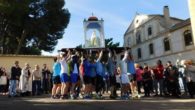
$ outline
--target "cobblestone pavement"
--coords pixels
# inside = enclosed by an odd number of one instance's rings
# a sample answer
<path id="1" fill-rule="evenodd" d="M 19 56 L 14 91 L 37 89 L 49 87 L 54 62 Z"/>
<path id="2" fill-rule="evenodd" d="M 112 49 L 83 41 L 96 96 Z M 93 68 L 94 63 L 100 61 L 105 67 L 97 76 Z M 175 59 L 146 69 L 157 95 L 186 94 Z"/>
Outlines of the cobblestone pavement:
<path id="1" fill-rule="evenodd" d="M 24 97 L 26 98 L 19 97 L 13 98 L 9 98 L 5 96 L 0 96 L 0 110 L 195 110 L 195 99 L 177 99 L 163 98 L 157 97 L 145 98 L 130 100 L 68 100 L 52 99 L 48 97 L 50 96 L 45 95 L 44 96 L 34 97 Z"/>

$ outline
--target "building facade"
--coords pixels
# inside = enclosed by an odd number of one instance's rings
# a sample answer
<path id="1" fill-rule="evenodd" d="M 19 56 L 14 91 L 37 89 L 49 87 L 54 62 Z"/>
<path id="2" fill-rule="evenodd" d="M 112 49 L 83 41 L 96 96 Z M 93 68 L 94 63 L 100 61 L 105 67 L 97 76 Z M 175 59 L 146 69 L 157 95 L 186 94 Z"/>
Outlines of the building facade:
<path id="1" fill-rule="evenodd" d="M 184 60 L 195 60 L 195 46 L 194 41 L 195 43 L 195 39 L 192 35 L 192 31 L 190 19 L 184 20 L 177 18 L 171 17 L 169 11 L 169 7 L 165 6 L 163 11 L 163 15 L 151 15 L 137 14 L 125 33 L 124 36 L 124 46 L 132 48 L 130 49 L 135 60 L 135 61 L 141 64 L 146 63 L 149 65 L 153 66 L 155 65 L 157 60 L 162 60 L 162 61 L 164 65 L 167 61 L 171 61 L 174 64 L 179 61 Z"/>
<path id="2" fill-rule="evenodd" d="M 189 9 L 191 21 L 192 29 L 193 31 L 193 35 L 195 35 L 195 6 L 194 8 L 195 4 L 195 0 L 188 0 L 189 5 Z"/>

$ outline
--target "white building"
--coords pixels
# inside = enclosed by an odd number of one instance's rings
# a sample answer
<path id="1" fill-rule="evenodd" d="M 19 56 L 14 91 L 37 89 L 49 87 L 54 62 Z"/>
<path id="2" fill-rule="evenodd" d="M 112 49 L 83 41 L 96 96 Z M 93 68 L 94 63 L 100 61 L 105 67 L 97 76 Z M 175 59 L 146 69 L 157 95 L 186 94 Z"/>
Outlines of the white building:
<path id="1" fill-rule="evenodd" d="M 167 61 L 171 61 L 174 65 L 177 61 L 180 61 L 184 59 L 190 59 L 195 60 L 195 38 L 192 36 L 191 25 L 190 19 L 184 20 L 178 18 L 170 17 L 169 10 L 168 6 L 164 6 L 164 14 L 162 15 L 153 15 L 137 14 L 125 33 L 124 36 L 124 46 L 132 48 L 131 49 L 131 51 L 134 58 L 136 62 L 141 63 L 141 64 L 146 63 L 149 65 L 155 65 L 157 60 L 161 59 L 164 65 Z"/>

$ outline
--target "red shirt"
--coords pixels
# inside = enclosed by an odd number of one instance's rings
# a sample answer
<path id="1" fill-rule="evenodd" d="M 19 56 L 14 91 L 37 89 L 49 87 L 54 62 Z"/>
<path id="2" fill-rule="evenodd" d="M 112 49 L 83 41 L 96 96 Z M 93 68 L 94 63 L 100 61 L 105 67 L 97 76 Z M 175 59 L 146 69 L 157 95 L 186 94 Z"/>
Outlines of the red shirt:
<path id="1" fill-rule="evenodd" d="M 155 77 L 157 80 L 162 79 L 163 79 L 163 75 L 164 69 L 163 65 L 157 65 L 157 66 L 154 70 Z"/>
<path id="2" fill-rule="evenodd" d="M 142 81 L 142 78 L 143 70 L 142 70 L 138 68 L 136 68 L 136 80 L 138 81 Z"/>

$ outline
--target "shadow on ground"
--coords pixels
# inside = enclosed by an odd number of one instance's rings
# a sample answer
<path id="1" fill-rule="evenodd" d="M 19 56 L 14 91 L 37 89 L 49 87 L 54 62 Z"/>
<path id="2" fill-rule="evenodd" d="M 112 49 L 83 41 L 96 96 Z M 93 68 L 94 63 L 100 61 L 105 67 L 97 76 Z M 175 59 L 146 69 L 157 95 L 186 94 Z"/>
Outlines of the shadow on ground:
<path id="1" fill-rule="evenodd" d="M 0 110 L 195 110 L 195 99 L 178 99 L 158 98 L 148 98 L 133 100 L 124 101 L 120 100 L 55 100 L 51 99 L 46 96 L 39 97 L 35 97 L 21 98 L 22 97 L 14 98 L 8 98 L 4 96 L 0 96 Z"/>

